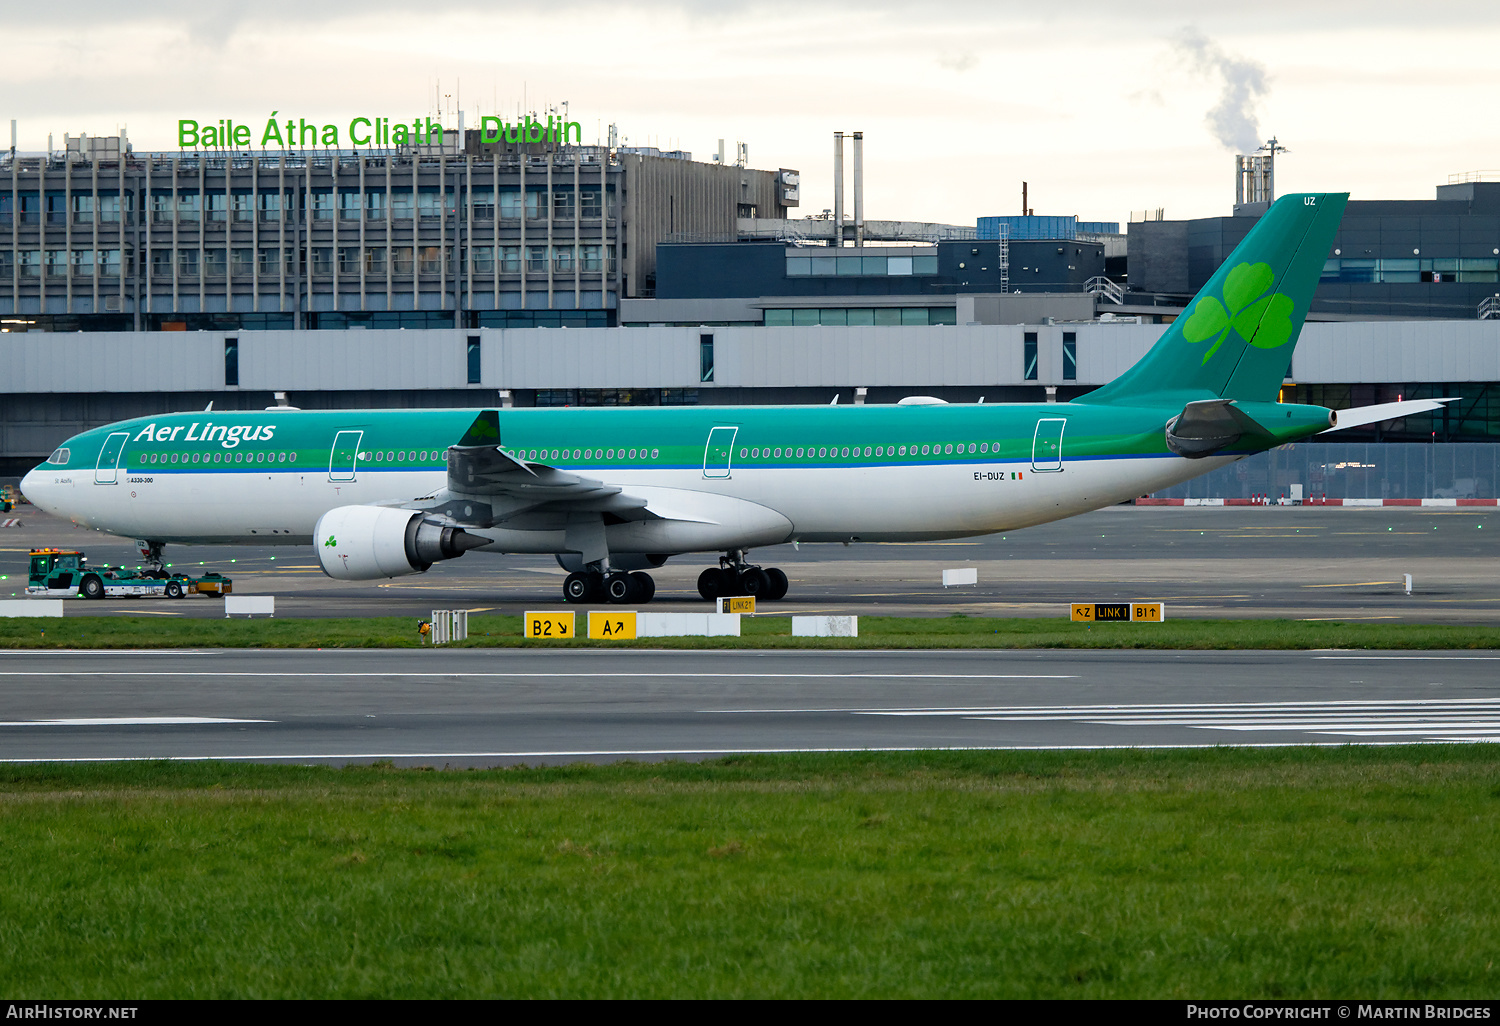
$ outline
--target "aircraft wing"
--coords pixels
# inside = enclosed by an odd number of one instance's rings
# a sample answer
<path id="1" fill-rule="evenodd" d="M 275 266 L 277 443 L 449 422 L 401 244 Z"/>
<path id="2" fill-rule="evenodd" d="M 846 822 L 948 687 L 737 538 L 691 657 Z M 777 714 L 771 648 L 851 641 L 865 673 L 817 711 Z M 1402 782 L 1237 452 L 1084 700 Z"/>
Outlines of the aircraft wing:
<path id="1" fill-rule="evenodd" d="M 543 464 L 524 461 L 505 452 L 498 446 L 458 446 L 447 450 L 447 486 L 436 493 L 401 504 L 405 508 L 423 510 L 459 527 L 485 528 L 525 518 L 533 522 L 555 517 L 561 525 L 573 514 L 588 513 L 613 515 L 617 521 L 647 519 L 659 515 L 647 510 L 647 498 L 629 495 L 621 487 Z"/>
<path id="2" fill-rule="evenodd" d="M 1336 411 L 1337 423 L 1320 434 L 1364 426 L 1416 414 L 1441 409 L 1446 403 L 1457 401 L 1457 397 L 1452 398 L 1409 400 Z"/>
<path id="3" fill-rule="evenodd" d="M 433 494 L 397 504 L 401 508 L 420 510 L 448 526 L 483 529 L 503 525 L 511 529 L 584 531 L 579 525 L 637 523 L 652 530 L 673 525 L 717 545 L 724 529 L 790 530 L 791 524 L 775 511 L 735 498 L 642 484 L 632 490 L 538 462 L 529 462 L 501 448 L 496 411 L 482 411 L 457 445 L 448 448 L 446 486 Z M 697 540 L 687 548 L 703 548 Z"/>

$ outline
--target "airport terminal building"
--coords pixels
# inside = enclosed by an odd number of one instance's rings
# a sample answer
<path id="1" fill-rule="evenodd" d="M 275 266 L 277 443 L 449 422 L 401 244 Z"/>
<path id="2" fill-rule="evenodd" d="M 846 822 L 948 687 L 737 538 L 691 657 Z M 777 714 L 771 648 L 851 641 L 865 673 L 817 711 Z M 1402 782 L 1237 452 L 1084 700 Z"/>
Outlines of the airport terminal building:
<path id="1" fill-rule="evenodd" d="M 797 202 L 796 173 L 701 162 L 644 150 L 581 146 L 484 147 L 471 131 L 465 147 L 412 147 L 386 151 L 208 151 L 136 155 L 121 138 L 71 140 L 60 154 L 0 156 L 0 313 L 21 328 L 57 331 L 557 326 L 598 327 L 616 324 L 620 298 L 651 293 L 658 240 L 675 232 L 732 231 L 737 217 L 784 217 Z"/>
<path id="2" fill-rule="evenodd" d="M 0 156 L 0 475 L 19 475 L 72 433 L 118 419 L 184 409 L 250 409 L 285 400 L 303 408 L 892 402 L 916 393 L 953 401 L 1067 401 L 1111 380 L 1149 348 L 1265 209 L 1242 203 L 1232 217 L 1113 225 L 1069 217 L 985 216 L 968 226 L 864 219 L 857 188 L 855 214 L 791 219 L 800 197 L 798 173 L 610 147 L 485 147 L 468 137 L 448 150 L 133 153 L 117 139 L 70 140 L 59 153 Z M 1283 399 L 1342 408 L 1407 398 L 1460 397 L 1442 411 L 1335 437 L 1344 442 L 1500 447 L 1500 181 L 1440 185 L 1436 200 L 1351 202 L 1283 389 Z M 1473 491 L 1494 495 L 1500 472 L 1450 470 Z M 1457 487 L 1433 470 L 1428 488 Z"/>

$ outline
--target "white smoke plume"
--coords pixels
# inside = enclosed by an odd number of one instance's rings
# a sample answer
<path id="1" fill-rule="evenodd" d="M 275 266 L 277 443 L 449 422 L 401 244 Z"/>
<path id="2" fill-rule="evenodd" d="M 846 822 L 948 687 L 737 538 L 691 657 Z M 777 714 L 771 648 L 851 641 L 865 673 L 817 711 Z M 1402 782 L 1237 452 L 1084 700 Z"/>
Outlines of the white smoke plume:
<path id="1" fill-rule="evenodd" d="M 1246 154 L 1255 152 L 1261 144 L 1254 104 L 1268 92 L 1268 78 L 1265 68 L 1257 62 L 1230 54 L 1195 27 L 1189 26 L 1179 33 L 1174 45 L 1195 71 L 1205 76 L 1220 78 L 1222 88 L 1217 104 L 1208 111 L 1205 120 L 1217 140 L 1235 153 Z"/>

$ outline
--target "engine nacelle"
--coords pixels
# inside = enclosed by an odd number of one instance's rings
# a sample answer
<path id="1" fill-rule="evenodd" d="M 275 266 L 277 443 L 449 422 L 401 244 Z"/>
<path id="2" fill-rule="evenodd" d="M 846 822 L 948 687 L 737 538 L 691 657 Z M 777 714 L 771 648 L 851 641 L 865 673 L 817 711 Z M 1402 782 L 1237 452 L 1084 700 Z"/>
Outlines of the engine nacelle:
<path id="1" fill-rule="evenodd" d="M 315 529 L 315 545 L 321 567 L 328 576 L 341 580 L 369 580 L 407 575 L 426 571 L 435 562 L 458 557 L 467 550 L 488 544 L 490 540 L 468 534 L 462 529 L 427 521 L 424 513 L 386 507 L 352 505 L 331 509 L 320 518 Z"/>

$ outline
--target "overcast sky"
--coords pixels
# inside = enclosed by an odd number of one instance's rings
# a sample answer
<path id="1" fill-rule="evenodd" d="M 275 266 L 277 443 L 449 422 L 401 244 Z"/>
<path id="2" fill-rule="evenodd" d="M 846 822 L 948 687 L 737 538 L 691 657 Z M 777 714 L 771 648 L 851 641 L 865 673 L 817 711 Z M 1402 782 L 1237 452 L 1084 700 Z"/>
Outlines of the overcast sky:
<path id="1" fill-rule="evenodd" d="M 832 131 L 864 131 L 868 217 L 972 224 L 979 215 L 1019 212 L 1022 179 L 1037 212 L 1125 222 L 1131 209 L 1164 207 L 1171 218 L 1227 214 L 1233 198 L 1232 155 L 1274 134 L 1290 151 L 1278 161 L 1278 190 L 1347 190 L 1360 199 L 1428 198 L 1450 173 L 1500 166 L 1500 146 L 1490 117 L 1500 78 L 1500 4 L 1294 3 L 1272 0 L 1210 12 L 1199 2 L 1069 3 L 952 2 L 941 6 L 879 1 L 478 3 L 449 0 L 397 4 L 388 0 L 162 0 L 75 0 L 67 5 L 0 0 L 5 59 L 0 64 L 0 118 L 18 120 L 20 149 L 41 150 L 49 133 L 111 133 L 126 125 L 137 150 L 174 149 L 177 118 L 234 119 L 260 128 L 269 114 L 344 124 L 358 114 L 409 120 L 460 100 L 469 117 L 567 101 L 590 143 L 613 121 L 632 144 L 686 149 L 706 160 L 721 139 L 747 142 L 752 166 L 803 171 L 803 215 L 832 206 Z"/>

